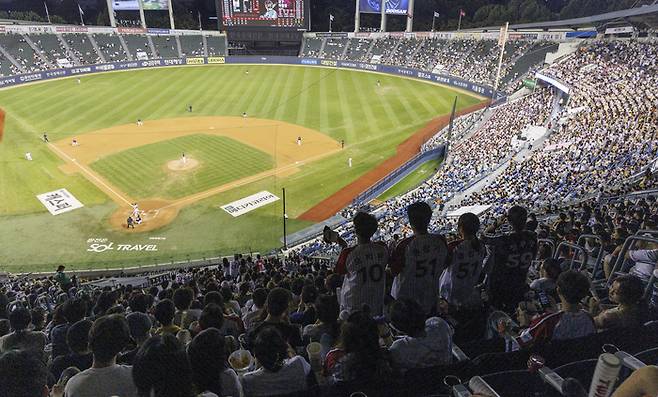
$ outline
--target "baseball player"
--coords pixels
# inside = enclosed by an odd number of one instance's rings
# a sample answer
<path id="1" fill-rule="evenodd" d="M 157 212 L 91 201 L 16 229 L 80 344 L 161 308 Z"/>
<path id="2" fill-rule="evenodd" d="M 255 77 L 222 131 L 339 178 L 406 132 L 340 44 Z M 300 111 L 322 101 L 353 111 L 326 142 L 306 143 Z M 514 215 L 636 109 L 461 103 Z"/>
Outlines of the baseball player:
<path id="1" fill-rule="evenodd" d="M 137 123 L 138 126 L 142 126 L 143 124 L 143 122 L 140 118 L 139 120 L 138 118 Z"/>
<path id="2" fill-rule="evenodd" d="M 76 79 L 77 81 L 78 86 L 80 83 L 81 85 L 81 79 L 79 78 Z"/>
<path id="3" fill-rule="evenodd" d="M 138 205 L 138 203 L 134 202 L 136 203 L 131 204 L 132 210 L 132 215 L 135 219 L 136 218 L 139 216 L 140 211 Z"/>
<path id="4" fill-rule="evenodd" d="M 343 140 L 341 140 L 341 149 L 344 149 L 345 143 L 345 141 Z"/>
<path id="5" fill-rule="evenodd" d="M 247 113 L 245 112 L 243 112 L 242 116 L 243 118 L 247 118 Z"/>
<path id="6" fill-rule="evenodd" d="M 193 110 L 191 109 L 193 109 L 191 104 L 189 105 L 188 106 L 188 112 L 192 113 Z"/>
<path id="7" fill-rule="evenodd" d="M 26 152 L 25 155 L 25 159 L 29 161 L 32 161 L 32 157 L 31 152 Z"/>
<path id="8" fill-rule="evenodd" d="M 135 228 L 134 223 L 134 221 L 132 217 L 130 215 L 127 219 L 127 227 L 128 229 L 132 228 L 133 229 Z"/>
<path id="9" fill-rule="evenodd" d="M 300 136 L 298 136 L 296 141 L 298 146 L 301 146 L 302 144 L 302 137 Z"/>
<path id="10" fill-rule="evenodd" d="M 182 153 L 182 159 L 181 157 L 183 165 L 187 165 L 186 164 L 187 159 L 185 153 Z"/>
<path id="11" fill-rule="evenodd" d="M 72 141 L 72 146 L 79 146 L 79 144 L 76 138 L 73 138 Z"/>
<path id="12" fill-rule="evenodd" d="M 412 236 L 404 239 L 398 243 L 391 256 L 391 273 L 394 277 L 391 295 L 396 299 L 412 299 L 419 303 L 426 315 L 432 315 L 438 303 L 438 293 L 437 288 L 439 279 L 445 267 L 448 250 L 447 243 L 442 235 L 429 233 L 428 228 L 432 215 L 432 208 L 426 202 L 417 202 L 407 206 L 407 215 L 413 232 Z"/>
<path id="13" fill-rule="evenodd" d="M 351 168 L 352 168 L 352 158 L 350 158 L 352 157 L 348 158 L 348 167 Z"/>
<path id="14" fill-rule="evenodd" d="M 364 305 L 370 306 L 370 312 L 375 316 L 382 315 L 384 310 L 384 301 L 386 290 L 386 282 L 385 271 L 388 260 L 388 250 L 385 244 L 381 242 L 372 242 L 371 239 L 378 227 L 377 219 L 372 215 L 362 212 L 358 212 L 353 219 L 355 233 L 357 237 L 357 246 L 347 247 L 347 243 L 335 232 L 325 227 L 324 236 L 325 242 L 337 242 L 343 249 L 338 259 L 335 270 L 337 274 L 345 276 L 340 293 L 339 299 L 341 310 L 351 313 L 362 309 Z"/>
<path id="15" fill-rule="evenodd" d="M 44 132 L 43 135 L 43 140 L 45 143 L 49 143 L 49 141 L 48 137 L 47 132 Z"/>

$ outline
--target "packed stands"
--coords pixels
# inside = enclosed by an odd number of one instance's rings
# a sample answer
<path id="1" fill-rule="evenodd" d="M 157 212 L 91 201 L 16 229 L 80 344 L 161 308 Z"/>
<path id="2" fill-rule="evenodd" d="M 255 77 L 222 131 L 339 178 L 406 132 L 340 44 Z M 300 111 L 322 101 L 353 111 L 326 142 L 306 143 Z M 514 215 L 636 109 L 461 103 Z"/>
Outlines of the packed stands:
<path id="1" fill-rule="evenodd" d="M 533 156 L 522 162 L 512 162 L 509 168 L 489 187 L 469 199 L 466 203 L 481 203 L 494 204 L 498 207 L 510 202 L 519 202 L 532 207 L 543 207 L 567 202 L 597 191 L 609 181 L 618 181 L 637 173 L 650 163 L 658 154 L 658 115 L 656 111 L 656 93 L 658 82 L 656 77 L 658 46 L 653 43 L 611 42 L 599 42 L 585 48 L 567 61 L 550 67 L 545 72 L 566 82 L 572 87 L 569 106 L 563 113 L 564 117 L 542 150 L 535 152 Z"/>

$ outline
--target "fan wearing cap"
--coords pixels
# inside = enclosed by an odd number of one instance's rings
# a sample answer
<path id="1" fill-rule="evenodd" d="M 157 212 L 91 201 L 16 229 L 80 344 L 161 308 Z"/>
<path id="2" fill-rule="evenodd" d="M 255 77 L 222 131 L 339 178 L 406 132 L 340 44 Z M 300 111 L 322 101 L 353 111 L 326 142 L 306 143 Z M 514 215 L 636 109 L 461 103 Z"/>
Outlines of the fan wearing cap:
<path id="1" fill-rule="evenodd" d="M 72 283 L 70 278 L 64 273 L 65 267 L 66 266 L 60 265 L 59 265 L 56 271 L 56 273 L 54 279 L 59 285 L 60 287 L 63 291 L 67 291 L 72 287 Z"/>

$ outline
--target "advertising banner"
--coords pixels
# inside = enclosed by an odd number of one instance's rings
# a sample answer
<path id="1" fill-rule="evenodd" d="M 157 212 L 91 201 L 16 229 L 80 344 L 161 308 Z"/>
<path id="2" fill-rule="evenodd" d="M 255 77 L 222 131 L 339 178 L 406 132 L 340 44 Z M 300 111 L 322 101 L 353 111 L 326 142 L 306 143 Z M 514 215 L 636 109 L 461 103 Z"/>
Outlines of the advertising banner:
<path id="1" fill-rule="evenodd" d="M 89 29 L 87 27 L 79 26 L 58 26 L 54 28 L 57 33 L 87 33 Z"/>
<path id="2" fill-rule="evenodd" d="M 118 27 L 117 30 L 118 33 L 137 34 L 139 34 L 146 33 L 146 29 L 140 28 L 120 27 Z"/>
<path id="3" fill-rule="evenodd" d="M 170 30 L 169 29 L 155 28 L 148 28 L 147 31 L 147 33 L 151 34 L 162 35 L 168 35 L 170 34 Z"/>
<path id="4" fill-rule="evenodd" d="M 191 65 L 197 65 L 204 64 L 204 58 L 200 57 L 196 57 L 192 58 L 186 58 L 186 64 Z"/>
<path id="5" fill-rule="evenodd" d="M 78 201 L 74 196 L 65 189 L 61 189 L 42 194 L 36 196 L 39 201 L 45 206 L 52 215 L 57 215 L 83 207 L 83 204 Z"/>
<path id="6" fill-rule="evenodd" d="M 210 64 L 225 64 L 226 62 L 226 58 L 224 57 L 208 57 L 207 59 L 207 63 Z"/>
<path id="7" fill-rule="evenodd" d="M 220 207 L 226 212 L 234 217 L 238 217 L 251 211 L 277 201 L 280 198 L 267 191 L 262 191 L 252 195 L 228 204 Z"/>
<path id="8" fill-rule="evenodd" d="M 113 10 L 116 11 L 139 11 L 139 0 L 112 0 Z M 168 0 L 143 0 L 143 6 L 144 10 L 168 10 Z"/>
<path id="9" fill-rule="evenodd" d="M 386 14 L 399 15 L 408 15 L 408 0 L 386 0 Z M 381 0 L 360 0 L 360 12 L 365 13 L 381 13 Z"/>

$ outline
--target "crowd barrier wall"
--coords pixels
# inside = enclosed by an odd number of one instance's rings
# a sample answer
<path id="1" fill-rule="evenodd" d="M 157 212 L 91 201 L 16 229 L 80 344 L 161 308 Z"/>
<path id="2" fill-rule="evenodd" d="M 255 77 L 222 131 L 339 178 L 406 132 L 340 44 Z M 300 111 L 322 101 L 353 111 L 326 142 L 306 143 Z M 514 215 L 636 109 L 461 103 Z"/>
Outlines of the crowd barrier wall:
<path id="1" fill-rule="evenodd" d="M 216 57 L 191 57 L 164 59 L 156 59 L 137 61 L 126 61 L 68 68 L 63 68 L 0 78 L 0 88 L 14 86 L 22 84 L 58 78 L 84 75 L 93 73 L 126 70 L 151 68 L 171 66 L 227 64 L 271 64 L 317 66 L 361 70 L 409 77 L 439 83 L 470 92 L 477 95 L 489 98 L 494 96 L 493 88 L 489 86 L 470 82 L 453 76 L 439 74 L 408 68 L 359 62 L 327 60 L 312 58 L 303 58 L 288 56 L 218 56 Z M 501 94 L 497 94 L 495 99 L 503 98 Z"/>

